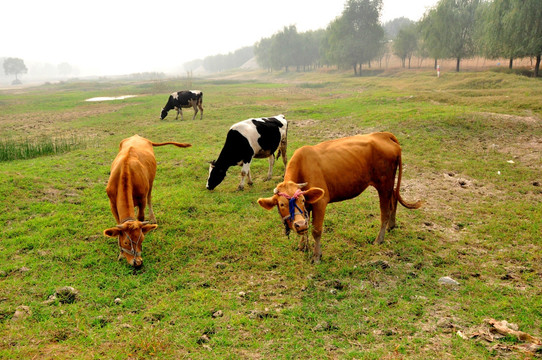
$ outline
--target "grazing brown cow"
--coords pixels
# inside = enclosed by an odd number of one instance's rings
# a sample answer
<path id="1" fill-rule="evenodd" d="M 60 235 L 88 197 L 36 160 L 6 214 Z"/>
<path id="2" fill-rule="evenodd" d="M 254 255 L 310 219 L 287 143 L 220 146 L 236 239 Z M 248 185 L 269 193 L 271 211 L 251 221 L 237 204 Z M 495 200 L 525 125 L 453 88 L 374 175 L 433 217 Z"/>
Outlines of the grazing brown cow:
<path id="1" fill-rule="evenodd" d="M 392 133 L 380 132 L 326 141 L 314 146 L 304 146 L 295 151 L 287 166 L 283 181 L 275 188 L 273 197 L 258 199 L 258 203 L 268 211 L 277 205 L 287 233 L 293 228 L 301 237 L 299 246 L 300 250 L 308 250 L 308 227 L 309 211 L 313 212 L 312 233 L 315 241 L 313 257 L 313 262 L 319 262 L 321 255 L 320 241 L 322 233 L 325 211 L 327 204 L 354 198 L 364 191 L 369 186 L 375 187 L 379 193 L 381 214 L 381 228 L 376 240 L 377 244 L 383 242 L 386 228 L 391 229 L 395 226 L 395 218 L 398 200 L 405 208 L 414 209 L 419 208 L 423 202 L 407 203 L 402 199 L 399 192 L 402 172 L 401 149 L 397 139 Z M 395 177 L 397 168 L 399 168 L 397 185 L 394 190 Z M 301 190 L 307 186 L 309 190 Z"/>
<path id="2" fill-rule="evenodd" d="M 104 231 L 105 236 L 117 238 L 120 250 L 119 261 L 123 255 L 131 266 L 138 267 L 142 265 L 141 251 L 144 235 L 148 232 L 157 228 L 155 215 L 152 208 L 151 193 L 157 167 L 153 149 L 153 146 L 174 145 L 180 147 L 188 147 L 192 144 L 174 142 L 154 143 L 138 135 L 135 135 L 121 141 L 119 151 L 111 167 L 111 172 L 106 191 L 110 200 L 111 211 L 117 222 L 117 226 Z M 145 220 L 144 210 L 148 203 L 150 222 Z M 136 220 L 134 207 L 138 207 L 138 215 Z"/>

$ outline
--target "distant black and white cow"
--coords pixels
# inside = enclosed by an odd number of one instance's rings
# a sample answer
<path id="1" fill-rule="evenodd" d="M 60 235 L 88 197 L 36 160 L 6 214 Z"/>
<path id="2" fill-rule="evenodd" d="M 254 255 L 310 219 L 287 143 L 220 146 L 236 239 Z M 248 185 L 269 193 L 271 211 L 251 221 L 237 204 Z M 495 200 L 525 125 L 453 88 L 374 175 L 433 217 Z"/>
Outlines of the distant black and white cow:
<path id="1" fill-rule="evenodd" d="M 282 114 L 274 117 L 264 118 L 256 118 L 244 120 L 233 125 L 228 132 L 224 146 L 217 160 L 212 161 L 209 170 L 209 175 L 206 186 L 208 190 L 212 190 L 223 181 L 229 167 L 236 165 L 242 166 L 241 181 L 237 190 L 244 190 L 244 185 L 245 177 L 248 176 L 248 184 L 252 186 L 252 181 L 250 171 L 250 165 L 253 158 L 269 158 L 269 167 L 267 180 L 271 179 L 272 171 L 275 160 L 275 152 L 278 148 L 277 158 L 281 154 L 285 167 L 287 163 L 287 121 Z"/>
<path id="2" fill-rule="evenodd" d="M 167 103 L 161 111 L 160 119 L 163 120 L 167 115 L 170 110 L 175 109 L 177 112 L 176 120 L 178 119 L 179 111 L 181 115 L 181 120 L 183 120 L 182 108 L 188 108 L 193 107 L 195 111 L 193 118 L 194 120 L 198 112 L 198 107 L 201 112 L 200 119 L 202 119 L 203 115 L 203 106 L 202 108 L 203 93 L 198 90 L 190 90 L 184 91 L 175 92 L 170 95 Z"/>

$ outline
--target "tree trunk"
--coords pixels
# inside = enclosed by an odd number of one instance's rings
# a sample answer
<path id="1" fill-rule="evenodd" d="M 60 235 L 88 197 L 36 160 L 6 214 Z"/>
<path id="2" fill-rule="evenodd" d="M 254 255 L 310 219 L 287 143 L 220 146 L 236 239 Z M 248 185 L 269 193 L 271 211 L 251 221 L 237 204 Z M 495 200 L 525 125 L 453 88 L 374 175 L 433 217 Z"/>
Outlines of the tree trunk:
<path id="1" fill-rule="evenodd" d="M 355 76 L 359 75 L 357 73 L 357 64 L 355 64 L 353 65 Z"/>
<path id="2" fill-rule="evenodd" d="M 436 57 L 434 60 L 434 68 L 436 71 L 438 63 L 438 59 Z"/>
<path id="3" fill-rule="evenodd" d="M 411 69 L 411 57 L 408 57 L 409 62 L 408 69 Z"/>
<path id="4" fill-rule="evenodd" d="M 534 71 L 534 77 L 538 77 L 540 64 L 541 62 L 541 54 L 538 54 L 536 58 L 536 63 Z"/>
<path id="5" fill-rule="evenodd" d="M 513 67 L 513 57 L 510 57 L 509 62 L 509 69 L 512 69 Z"/>
<path id="6" fill-rule="evenodd" d="M 458 56 L 456 64 L 456 72 L 459 72 L 460 70 L 460 60 L 461 60 Z"/>

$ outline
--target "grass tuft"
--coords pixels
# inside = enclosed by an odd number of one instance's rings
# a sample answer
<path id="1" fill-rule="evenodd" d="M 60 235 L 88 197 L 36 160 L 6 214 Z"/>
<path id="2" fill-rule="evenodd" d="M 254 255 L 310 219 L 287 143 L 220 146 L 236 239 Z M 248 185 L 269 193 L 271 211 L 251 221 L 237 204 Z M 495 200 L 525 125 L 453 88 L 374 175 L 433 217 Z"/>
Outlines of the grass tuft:
<path id="1" fill-rule="evenodd" d="M 15 140 L 12 139 L 0 141 L 0 162 L 29 159 L 42 156 L 53 155 L 69 152 L 69 151 L 83 147 L 83 141 L 79 138 L 75 136 L 69 137 L 42 137 L 35 139 L 30 138 Z"/>

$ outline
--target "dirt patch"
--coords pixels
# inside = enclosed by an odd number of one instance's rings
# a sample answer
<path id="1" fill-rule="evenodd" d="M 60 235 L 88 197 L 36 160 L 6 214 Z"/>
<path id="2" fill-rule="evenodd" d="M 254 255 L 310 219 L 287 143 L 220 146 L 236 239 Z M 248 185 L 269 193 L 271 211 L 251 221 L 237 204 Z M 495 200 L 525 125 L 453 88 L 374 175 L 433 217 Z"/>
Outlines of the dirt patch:
<path id="1" fill-rule="evenodd" d="M 542 123 L 542 119 L 540 119 L 537 115 L 533 114 L 527 116 L 523 116 L 503 114 L 487 112 L 481 112 L 480 115 L 496 120 L 500 121 L 515 122 L 521 122 L 525 123 L 530 124 Z"/>
<path id="2" fill-rule="evenodd" d="M 459 241 L 465 234 L 466 228 L 461 219 L 466 215 L 470 218 L 476 218 L 473 210 L 464 205 L 470 203 L 490 203 L 499 197 L 506 195 L 491 184 L 485 184 L 467 176 L 450 171 L 441 173 L 437 172 L 426 173 L 415 167 L 404 165 L 403 173 L 408 173 L 411 179 L 402 179 L 401 188 L 401 196 L 408 201 L 412 201 L 420 199 L 424 202 L 420 210 L 427 214 L 427 219 L 423 225 L 427 231 L 437 233 L 446 241 Z M 464 209 L 459 213 L 456 209 Z"/>
<path id="3" fill-rule="evenodd" d="M 481 146 L 489 151 L 494 151 L 510 156 L 509 161 L 518 162 L 525 166 L 532 168 L 539 168 L 542 164 L 542 137 L 535 135 L 533 131 L 527 135 L 526 131 L 521 135 L 513 136 L 505 132 L 497 139 L 490 140 L 480 139 Z M 496 126 L 513 128 L 520 124 L 524 124 L 535 129 L 542 129 L 542 119 L 536 115 L 523 116 L 491 113 L 479 113 L 490 121 L 496 122 Z"/>
<path id="4" fill-rule="evenodd" d="M 78 119 L 110 113 L 117 111 L 128 105 L 126 104 L 95 104 L 95 106 L 81 110 L 75 110 L 60 112 L 37 112 L 17 114 L 0 115 L 0 129 L 7 132 L 14 133 L 20 133 L 21 135 L 28 136 L 34 134 L 45 135 L 51 133 L 55 134 L 58 133 L 58 124 L 63 123 L 68 123 Z"/>
<path id="5" fill-rule="evenodd" d="M 492 145 L 492 148 L 496 151 L 510 156 L 510 161 L 521 163 L 523 165 L 532 168 L 540 168 L 542 164 L 542 138 L 531 135 L 527 135 L 525 136 L 521 136 L 515 139 L 514 143 L 501 143 Z"/>

